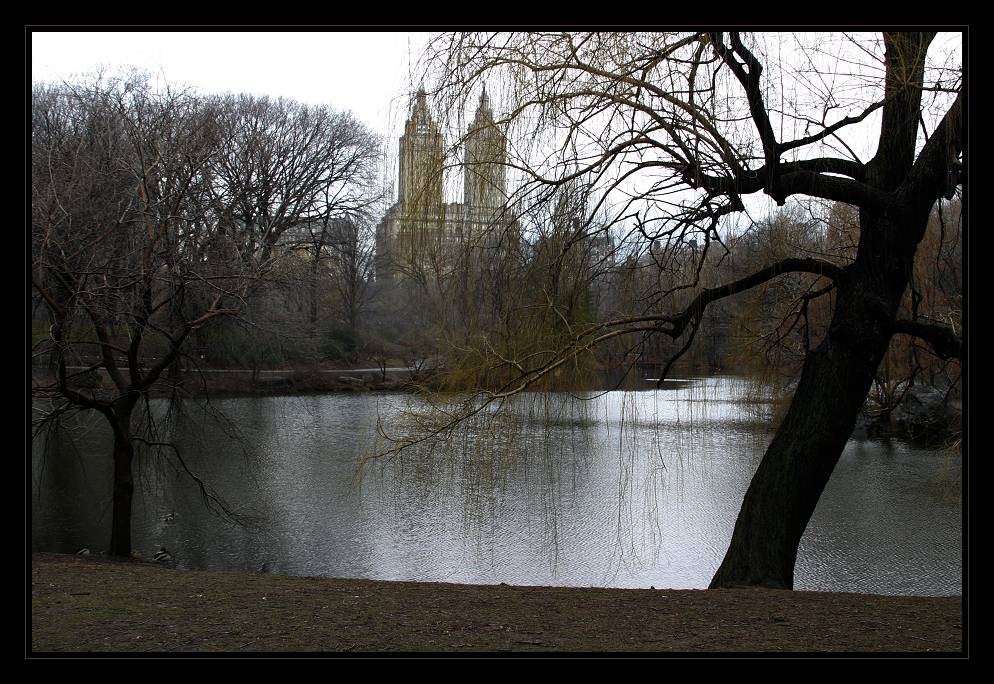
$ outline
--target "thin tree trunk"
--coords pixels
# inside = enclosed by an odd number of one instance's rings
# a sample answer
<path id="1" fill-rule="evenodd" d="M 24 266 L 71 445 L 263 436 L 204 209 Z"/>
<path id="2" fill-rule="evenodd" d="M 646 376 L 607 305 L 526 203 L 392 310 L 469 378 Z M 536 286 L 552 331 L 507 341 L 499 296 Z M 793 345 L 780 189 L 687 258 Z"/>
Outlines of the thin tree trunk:
<path id="1" fill-rule="evenodd" d="M 312 265 L 309 291 L 309 322 L 310 326 L 309 330 L 312 338 L 317 337 L 319 286 L 319 261 L 320 251 L 316 249 Z"/>
<path id="2" fill-rule="evenodd" d="M 349 361 L 352 363 L 357 363 L 359 359 L 358 349 L 359 345 L 358 340 L 359 340 L 358 323 L 359 314 L 357 300 L 355 297 L 351 297 L 347 303 L 347 310 L 346 312 L 347 324 L 349 328 L 350 340 L 352 340 L 352 347 L 349 352 Z"/>
<path id="3" fill-rule="evenodd" d="M 174 388 L 182 384 L 183 376 L 182 357 L 178 356 L 170 365 L 167 374 L 167 379 L 169 380 L 170 384 Z"/>
<path id="4" fill-rule="evenodd" d="M 59 361 L 62 353 L 58 346 L 53 343 L 51 350 L 48 355 L 48 368 L 53 376 L 57 374 L 59 365 Z M 50 325 L 54 327 L 57 323 L 54 313 L 49 310 L 49 315 Z"/>
<path id="5" fill-rule="evenodd" d="M 108 419 L 112 421 L 114 432 L 114 473 L 112 527 L 109 553 L 113 556 L 130 557 L 132 552 L 131 529 L 131 519 L 134 487 L 132 472 L 132 465 L 134 457 L 134 447 L 132 443 L 130 430 L 131 408 L 125 407 L 119 411 L 115 410 L 108 414 Z"/>

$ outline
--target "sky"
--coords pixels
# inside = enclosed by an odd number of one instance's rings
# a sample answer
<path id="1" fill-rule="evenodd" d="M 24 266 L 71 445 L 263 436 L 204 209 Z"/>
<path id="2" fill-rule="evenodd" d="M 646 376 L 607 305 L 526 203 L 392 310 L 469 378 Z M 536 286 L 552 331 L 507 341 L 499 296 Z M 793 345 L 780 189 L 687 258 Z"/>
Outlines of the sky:
<path id="1" fill-rule="evenodd" d="M 389 137 L 406 113 L 410 76 L 428 34 L 400 32 L 74 32 L 41 30 L 31 32 L 31 71 L 33 81 L 58 81 L 89 73 L 104 65 L 112 71 L 133 66 L 157 75 L 172 84 L 192 86 L 207 92 L 234 92 L 287 97 L 311 104 L 326 104 L 340 110 L 348 110 L 379 134 Z"/>
<path id="2" fill-rule="evenodd" d="M 326 104 L 340 110 L 349 110 L 384 139 L 387 158 L 386 176 L 391 176 L 397 142 L 408 112 L 409 92 L 417 86 L 414 75 L 420 52 L 430 34 L 413 32 L 281 32 L 275 31 L 235 32 L 187 31 L 109 32 L 32 30 L 31 36 L 31 65 L 33 81 L 65 81 L 107 66 L 111 72 L 133 66 L 160 77 L 171 84 L 191 86 L 208 93 L 232 92 L 286 97 L 311 104 Z M 845 135 L 864 161 L 874 154 L 879 120 L 876 112 L 859 126 L 850 128 Z M 949 45 L 937 51 L 958 50 L 962 40 L 959 34 L 942 34 L 936 44 Z M 774 205 L 768 197 L 753 197 L 760 215 L 771 211 Z M 812 34 L 804 40 L 818 40 Z"/>

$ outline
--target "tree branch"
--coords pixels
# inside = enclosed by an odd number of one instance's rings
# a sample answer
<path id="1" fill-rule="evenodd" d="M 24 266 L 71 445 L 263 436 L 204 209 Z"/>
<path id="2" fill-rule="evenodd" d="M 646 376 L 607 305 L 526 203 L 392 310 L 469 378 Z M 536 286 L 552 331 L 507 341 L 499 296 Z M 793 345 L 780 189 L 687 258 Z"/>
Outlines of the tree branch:
<path id="1" fill-rule="evenodd" d="M 760 79 L 762 67 L 757 58 L 746 48 L 737 32 L 730 32 L 731 51 L 724 44 L 721 32 L 709 35 L 715 50 L 726 65 L 730 68 L 745 90 L 748 100 L 751 115 L 762 142 L 766 167 L 775 169 L 778 161 L 779 148 L 760 89 Z M 748 72 L 732 55 L 732 50 L 749 66 Z"/>
<path id="2" fill-rule="evenodd" d="M 683 172 L 683 180 L 692 187 L 704 189 L 711 193 L 735 196 L 764 191 L 781 205 L 785 203 L 786 198 L 795 194 L 804 194 L 875 210 L 882 210 L 891 200 L 891 195 L 862 182 L 863 165 L 843 159 L 821 158 L 796 162 L 779 163 L 775 181 L 771 183 L 769 169 L 765 166 L 746 176 L 728 177 L 701 175 L 696 176 L 688 169 Z M 845 175 L 850 178 L 828 175 L 828 173 Z"/>
<path id="3" fill-rule="evenodd" d="M 871 105 L 863 111 L 860 115 L 853 117 L 847 117 L 827 127 L 815 134 L 789 142 L 778 144 L 778 152 L 783 152 L 819 141 L 831 135 L 843 127 L 863 121 L 867 116 L 884 105 L 885 101 L 881 100 Z"/>
<path id="4" fill-rule="evenodd" d="M 723 286 L 703 290 L 682 313 L 676 316 L 662 319 L 674 326 L 669 330 L 662 330 L 675 339 L 683 334 L 688 324 L 702 314 L 707 305 L 715 301 L 741 292 L 766 282 L 780 275 L 790 272 L 800 272 L 809 273 L 838 280 L 845 270 L 828 262 L 812 258 L 789 258 L 777 262 L 755 273 Z"/>
<path id="5" fill-rule="evenodd" d="M 962 169 L 958 159 L 963 150 L 963 129 L 962 92 L 960 92 L 917 158 L 911 171 L 899 190 L 899 194 L 909 200 L 926 204 L 929 210 L 939 197 L 950 196 L 948 187 L 962 181 Z"/>
<path id="6" fill-rule="evenodd" d="M 944 360 L 952 358 L 962 360 L 962 340 L 950 327 L 936 324 L 899 319 L 894 322 L 893 329 L 893 334 L 905 334 L 920 338 L 931 345 L 937 356 Z"/>

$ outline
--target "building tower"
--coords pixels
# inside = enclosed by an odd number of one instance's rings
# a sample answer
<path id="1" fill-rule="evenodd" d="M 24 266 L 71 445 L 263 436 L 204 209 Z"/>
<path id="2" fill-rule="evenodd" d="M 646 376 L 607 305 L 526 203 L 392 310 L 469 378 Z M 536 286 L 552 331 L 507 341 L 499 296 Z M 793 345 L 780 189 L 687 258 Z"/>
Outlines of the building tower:
<path id="1" fill-rule="evenodd" d="M 399 202 L 410 217 L 424 213 L 434 215 L 439 213 L 443 204 L 443 175 L 444 149 L 442 136 L 437 126 L 428 113 L 425 90 L 421 89 L 417 93 L 411 115 L 405 125 L 405 133 L 401 136 L 399 146 Z"/>
<path id="2" fill-rule="evenodd" d="M 443 136 L 429 113 L 424 90 L 418 90 L 399 145 L 398 201 L 389 208 L 376 229 L 377 278 L 398 282 L 402 273 L 432 271 L 437 275 L 445 275 L 453 269 L 458 250 L 480 246 L 479 237 L 489 233 L 491 243 L 517 244 L 517 234 L 507 237 L 504 212 L 507 203 L 506 180 L 506 138 L 495 123 L 486 91 L 482 93 L 475 117 L 464 139 L 464 194 L 462 203 L 446 203 L 444 199 L 443 171 L 445 158 Z"/>
<path id="3" fill-rule="evenodd" d="M 464 202 L 469 223 L 488 223 L 496 217 L 507 201 L 505 167 L 507 151 L 506 137 L 495 124 L 486 91 L 484 87 L 475 116 L 465 139 L 464 176 Z"/>
<path id="4" fill-rule="evenodd" d="M 387 212 L 377 228 L 376 241 L 377 262 L 376 271 L 379 278 L 398 268 L 406 269 L 424 262 L 443 238 L 446 209 L 443 198 L 443 180 L 444 146 L 440 130 L 429 114 L 425 91 L 421 88 L 416 95 L 399 144 L 398 200 Z"/>

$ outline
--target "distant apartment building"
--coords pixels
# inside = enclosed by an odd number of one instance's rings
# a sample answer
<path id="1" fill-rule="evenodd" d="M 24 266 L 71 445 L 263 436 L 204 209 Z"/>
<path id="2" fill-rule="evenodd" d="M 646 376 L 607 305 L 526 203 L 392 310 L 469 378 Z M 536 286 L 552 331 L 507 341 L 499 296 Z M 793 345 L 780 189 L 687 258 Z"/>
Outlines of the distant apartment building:
<path id="1" fill-rule="evenodd" d="M 502 245 L 505 249 L 519 240 L 515 223 L 507 214 L 508 199 L 506 173 L 507 139 L 495 123 L 486 92 L 482 93 L 475 116 L 463 140 L 461 169 L 463 176 L 463 202 L 444 202 L 445 152 L 443 136 L 428 111 L 425 92 L 421 90 L 417 94 L 399 142 L 398 197 L 376 229 L 376 278 L 398 278 L 405 273 L 428 271 L 443 276 L 457 253 L 466 254 L 466 249 L 493 250 Z"/>

